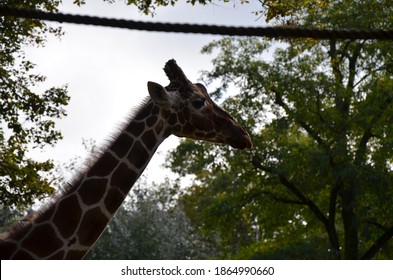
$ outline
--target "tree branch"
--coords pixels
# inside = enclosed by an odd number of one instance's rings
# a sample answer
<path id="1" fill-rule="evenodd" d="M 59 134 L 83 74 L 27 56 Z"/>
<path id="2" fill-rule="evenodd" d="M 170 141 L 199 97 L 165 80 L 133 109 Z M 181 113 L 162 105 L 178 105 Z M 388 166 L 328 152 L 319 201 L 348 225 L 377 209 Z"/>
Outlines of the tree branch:
<path id="1" fill-rule="evenodd" d="M 321 146 L 325 148 L 326 151 L 327 147 L 327 146 L 324 141 L 318 134 L 316 131 L 311 128 L 311 126 L 306 123 L 298 118 L 296 116 L 289 108 L 282 98 L 281 92 L 280 94 L 277 89 L 272 88 L 271 90 L 275 93 L 276 97 L 276 99 L 275 103 L 282 107 L 289 116 L 293 117 L 293 118 L 302 128 L 306 130 L 309 135 Z"/>
<path id="2" fill-rule="evenodd" d="M 342 60 L 338 58 L 337 50 L 336 45 L 336 40 L 332 39 L 331 41 L 330 39 L 330 49 L 328 53 L 330 56 L 331 68 L 332 66 L 334 76 L 335 76 L 336 81 L 337 81 L 341 84 L 342 84 L 343 76 L 341 70 L 339 66 Z"/>
<path id="3" fill-rule="evenodd" d="M 387 65 L 392 62 L 387 62 L 385 63 L 379 67 L 373 70 L 371 69 L 364 69 L 370 71 L 362 77 L 355 83 L 353 87 L 355 88 L 368 77 L 374 74 L 379 71 L 385 70 L 387 69 Z"/>
<path id="4" fill-rule="evenodd" d="M 393 236 L 393 226 L 386 230 L 385 232 L 381 237 L 374 242 L 374 243 L 366 252 L 361 258 L 362 259 L 372 259 L 378 252 Z"/>
<path id="5" fill-rule="evenodd" d="M 261 195 L 265 195 L 270 197 L 274 200 L 281 203 L 288 204 L 292 204 L 305 205 L 305 203 L 303 201 L 290 199 L 280 196 L 272 192 L 268 191 L 261 191 L 259 192 L 258 192 L 249 197 L 250 198 L 255 197 Z"/>
<path id="6" fill-rule="evenodd" d="M 256 154 L 252 159 L 252 163 L 254 167 L 264 171 L 275 175 L 279 178 L 280 182 L 298 198 L 297 204 L 302 204 L 307 206 L 312 212 L 322 223 L 327 231 L 330 244 L 337 259 L 341 258 L 340 257 L 340 248 L 337 233 L 335 227 L 335 208 L 330 214 L 328 219 L 313 201 L 309 199 L 297 188 L 295 184 L 287 179 L 286 176 L 274 168 L 270 167 L 263 166 L 259 157 Z M 338 189 L 336 189 L 333 194 L 334 208 L 337 195 Z"/>
<path id="7" fill-rule="evenodd" d="M 361 139 L 359 143 L 359 146 L 356 152 L 355 159 L 355 165 L 359 166 L 367 151 L 367 144 L 372 136 L 372 130 L 373 126 L 378 120 L 382 115 L 382 114 L 389 106 L 392 102 L 392 98 L 388 95 L 385 101 L 380 106 L 378 113 L 374 116 L 365 130 Z"/>
<path id="8" fill-rule="evenodd" d="M 338 194 L 340 187 L 339 185 L 335 185 L 332 189 L 330 193 L 329 208 L 328 225 L 327 230 L 329 230 L 329 236 L 331 245 L 338 260 L 339 258 L 340 260 L 340 245 L 335 225 L 336 213 L 336 206 Z"/>
<path id="9" fill-rule="evenodd" d="M 365 220 L 364 223 L 372 225 L 378 228 L 379 229 L 384 230 L 382 231 L 387 231 L 388 229 L 388 227 L 384 226 L 381 224 L 375 221 L 369 220 Z"/>
<path id="10" fill-rule="evenodd" d="M 327 219 L 326 218 L 316 205 L 310 200 L 305 197 L 300 190 L 298 190 L 296 186 L 292 183 L 282 174 L 279 171 L 272 168 L 263 166 L 258 156 L 254 156 L 252 159 L 252 163 L 254 167 L 273 174 L 277 176 L 282 184 L 294 194 L 299 200 L 297 204 L 304 204 L 308 206 L 317 215 L 323 223 L 327 223 Z"/>
<path id="11" fill-rule="evenodd" d="M 328 225 L 328 220 L 326 217 L 314 202 L 309 199 L 298 189 L 294 183 L 287 179 L 285 175 L 280 172 L 275 173 L 278 177 L 281 183 L 297 197 L 301 202 L 309 207 L 309 208 L 314 214 L 325 226 L 326 228 Z"/>
<path id="12" fill-rule="evenodd" d="M 352 90 L 353 90 L 356 73 L 356 64 L 357 60 L 360 55 L 361 50 L 363 45 L 364 45 L 364 41 L 363 43 L 358 43 L 356 46 L 356 48 L 352 55 L 349 59 L 349 66 L 348 64 L 349 71 L 349 75 L 348 79 L 347 88 L 349 88 Z"/>

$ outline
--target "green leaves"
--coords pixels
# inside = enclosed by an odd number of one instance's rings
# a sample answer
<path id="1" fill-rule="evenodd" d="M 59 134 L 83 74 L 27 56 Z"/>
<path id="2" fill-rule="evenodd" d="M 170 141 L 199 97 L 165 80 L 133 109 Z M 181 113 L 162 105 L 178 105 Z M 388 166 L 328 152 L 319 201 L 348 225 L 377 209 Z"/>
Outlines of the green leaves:
<path id="1" fill-rule="evenodd" d="M 42 148 L 47 145 L 54 145 L 61 137 L 61 133 L 55 129 L 55 120 L 64 117 L 66 113 L 64 107 L 68 105 L 69 99 L 67 92 L 67 86 L 51 88 L 41 93 L 35 91 L 38 85 L 46 80 L 43 75 L 32 73 L 36 64 L 26 59 L 22 48 L 27 45 L 43 46 L 48 32 L 60 37 L 62 33 L 60 28 L 49 27 L 43 22 L 35 20 L 21 19 L 10 17 L 0 17 L 0 150 L 0 200 L 3 208 L 14 207 L 22 209 L 32 204 L 36 198 L 42 198 L 53 192 L 52 184 L 42 175 L 52 169 L 53 165 L 51 161 L 37 162 L 26 156 L 30 148 Z M 5 4 L 29 8 L 38 8 L 50 11 L 56 11 L 59 1 L 42 0 L 38 1 L 18 1 L 8 0 Z"/>
<path id="2" fill-rule="evenodd" d="M 136 0 L 129 0 L 125 1 L 127 5 L 132 5 L 137 7 L 139 11 L 145 14 L 145 15 L 149 15 L 154 16 L 156 13 L 156 9 L 160 7 L 174 6 L 178 1 L 179 0 L 150 0 L 146 1 Z M 204 5 L 208 4 L 212 2 L 211 0 L 187 0 L 187 3 L 189 3 L 193 5 L 198 4 Z M 86 0 L 75 0 L 74 3 L 80 6 L 81 5 L 85 4 Z M 105 2 L 112 3 L 116 2 L 116 0 L 104 0 Z M 228 2 L 228 0 L 223 0 L 223 2 Z"/>
<path id="3" fill-rule="evenodd" d="M 33 204 L 34 199 L 46 196 L 54 191 L 54 190 L 49 181 L 41 177 L 41 172 L 49 172 L 53 167 L 52 161 L 36 162 L 25 157 L 26 150 L 26 145 L 12 139 L 6 143 L 4 139 L 0 139 L 0 187 L 1 192 L 0 195 L 3 207 L 16 207 L 23 210 L 28 205 Z"/>

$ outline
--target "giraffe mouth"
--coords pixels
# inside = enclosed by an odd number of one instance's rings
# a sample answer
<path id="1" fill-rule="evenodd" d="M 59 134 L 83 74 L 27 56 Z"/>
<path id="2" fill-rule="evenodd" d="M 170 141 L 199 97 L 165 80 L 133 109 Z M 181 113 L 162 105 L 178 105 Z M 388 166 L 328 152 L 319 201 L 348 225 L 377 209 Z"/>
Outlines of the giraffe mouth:
<path id="1" fill-rule="evenodd" d="M 236 133 L 237 137 L 233 138 L 230 138 L 226 139 L 226 143 L 227 143 L 232 147 L 236 149 L 251 149 L 253 148 L 253 144 L 250 136 L 246 130 L 242 127 L 240 127 L 243 133 Z"/>
<path id="2" fill-rule="evenodd" d="M 229 144 L 233 148 L 241 150 L 247 149 L 251 149 L 252 148 L 252 144 L 251 139 L 244 141 L 240 141 L 228 140 Z"/>

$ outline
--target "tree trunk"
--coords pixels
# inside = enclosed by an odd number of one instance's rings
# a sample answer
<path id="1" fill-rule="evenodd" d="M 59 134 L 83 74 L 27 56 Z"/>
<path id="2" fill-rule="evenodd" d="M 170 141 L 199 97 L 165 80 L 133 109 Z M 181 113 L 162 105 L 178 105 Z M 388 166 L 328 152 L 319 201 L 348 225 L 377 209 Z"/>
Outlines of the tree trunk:
<path id="1" fill-rule="evenodd" d="M 342 207 L 342 215 L 344 227 L 344 253 L 343 255 L 345 259 L 358 259 L 358 242 L 359 244 L 358 235 L 358 229 L 357 218 L 355 212 L 355 194 L 353 186 L 347 186 L 341 191 Z"/>

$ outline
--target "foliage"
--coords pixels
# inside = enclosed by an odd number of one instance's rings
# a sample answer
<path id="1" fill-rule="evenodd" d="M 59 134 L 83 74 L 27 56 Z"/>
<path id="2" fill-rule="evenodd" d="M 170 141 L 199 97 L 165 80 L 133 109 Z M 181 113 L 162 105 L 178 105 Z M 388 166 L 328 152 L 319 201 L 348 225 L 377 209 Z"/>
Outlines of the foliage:
<path id="1" fill-rule="evenodd" d="M 127 5 L 136 6 L 140 12 L 144 13 L 146 15 L 150 15 L 154 16 L 156 8 L 161 7 L 174 6 L 177 2 L 179 0 L 149 0 L 145 1 L 137 0 L 128 0 L 126 1 L 125 1 Z M 187 0 L 187 3 L 194 5 L 197 3 L 204 5 L 209 4 L 207 3 L 213 2 L 210 0 Z M 74 0 L 74 4 L 75 4 L 79 6 L 86 4 L 86 0 Z M 110 3 L 114 3 L 117 1 L 115 0 L 104 0 L 104 2 Z M 224 2 L 228 2 L 230 0 L 224 0 Z"/>
<path id="2" fill-rule="evenodd" d="M 88 259 L 200 259 L 213 257 L 215 253 L 214 249 L 211 244 L 202 239 L 193 228 L 177 200 L 179 193 L 179 185 L 172 182 L 167 181 L 159 185 L 146 187 L 144 181 L 134 186 L 127 200 L 119 210 L 100 239 L 87 256 Z"/>
<path id="3" fill-rule="evenodd" d="M 146 1 L 134 0 L 127 0 L 127 5 L 133 5 L 137 7 L 139 11 L 140 11 L 147 15 L 149 14 L 153 15 L 155 14 L 155 10 L 157 7 L 164 6 L 162 7 L 170 6 L 174 6 L 178 0 L 153 0 L 155 1 L 150 0 Z M 211 2 L 211 0 L 187 0 L 187 3 L 192 3 L 190 4 L 195 5 L 197 3 L 204 5 Z M 115 0 L 110 0 L 107 2 L 112 2 Z"/>
<path id="4" fill-rule="evenodd" d="M 2 207 L 18 207 L 23 208 L 31 203 L 34 199 L 42 197 L 53 191 L 50 182 L 42 177 L 42 172 L 48 172 L 52 167 L 51 161 L 39 162 L 30 159 L 27 154 L 28 150 L 32 148 L 41 148 L 47 145 L 54 145 L 61 137 L 61 133 L 55 129 L 55 120 L 65 115 L 64 106 L 68 105 L 67 87 L 52 87 L 39 94 L 37 89 L 38 85 L 45 81 L 45 76 L 32 73 L 35 65 L 26 58 L 23 50 L 23 46 L 43 46 L 48 33 L 58 36 L 62 35 L 61 28 L 54 28 L 41 21 L 26 19 L 18 19 L 11 17 L 0 17 L 0 136 L 0 198 Z M 60 1 L 47 0 L 23 1 L 5 0 L 3 4 L 27 8 L 38 8 L 49 11 L 56 11 Z"/>
<path id="5" fill-rule="evenodd" d="M 126 1 L 121 1 L 128 5 L 137 7 L 138 10 L 146 15 L 154 16 L 156 13 L 156 9 L 160 7 L 175 6 L 178 2 L 178 0 L 128 0 Z M 197 4 L 204 5 L 210 4 L 214 1 L 210 0 L 187 0 L 186 3 L 193 5 L 193 6 Z M 232 1 L 234 6 L 238 1 L 240 4 L 244 4 L 250 2 L 247 0 L 221 0 L 221 2 L 227 3 Z M 74 0 L 74 4 L 80 6 L 85 4 L 87 0 Z M 110 3 L 114 3 L 118 0 L 104 0 L 104 2 Z"/>
<path id="6" fill-rule="evenodd" d="M 388 242 L 393 234 L 392 204 L 393 190 L 392 148 L 393 140 L 393 63 L 391 42 L 377 41 L 334 41 L 296 40 L 284 41 L 277 46 L 261 38 L 225 38 L 209 43 L 202 52 L 216 54 L 213 70 L 205 73 L 205 81 L 221 80 L 221 95 L 234 84 L 241 94 L 226 96 L 223 106 L 251 131 L 255 147 L 252 152 L 236 151 L 224 147 L 186 140 L 169 155 L 168 162 L 173 170 L 183 175 L 195 173 L 195 180 L 188 194 L 183 197 L 186 213 L 206 236 L 219 234 L 222 248 L 228 258 L 321 258 L 325 259 L 392 258 L 392 244 Z M 298 24 L 338 28 L 393 28 L 393 7 L 386 1 L 354 0 L 348 1 L 310 1 L 297 2 L 265 1 L 265 12 L 270 20 L 280 22 L 296 19 Z"/>

